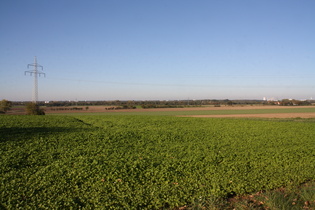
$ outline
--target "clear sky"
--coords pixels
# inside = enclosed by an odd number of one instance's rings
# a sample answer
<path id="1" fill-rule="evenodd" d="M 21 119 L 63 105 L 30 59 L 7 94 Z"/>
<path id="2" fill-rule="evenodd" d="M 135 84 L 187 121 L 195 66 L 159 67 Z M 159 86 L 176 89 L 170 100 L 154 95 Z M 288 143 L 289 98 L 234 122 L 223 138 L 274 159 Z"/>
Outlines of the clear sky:
<path id="1" fill-rule="evenodd" d="M 279 99 L 287 98 L 302 99 L 315 99 L 315 1 L 311 0 L 158 0 L 55 0 L 51 1 L 35 0 L 0 0 L 0 99 L 17 101 L 32 100 L 33 78 L 23 72 L 29 70 L 26 65 L 32 63 L 36 55 L 39 64 L 43 66 L 46 77 L 39 77 L 39 100 L 152 100 L 211 99 L 262 99 L 263 97 Z"/>

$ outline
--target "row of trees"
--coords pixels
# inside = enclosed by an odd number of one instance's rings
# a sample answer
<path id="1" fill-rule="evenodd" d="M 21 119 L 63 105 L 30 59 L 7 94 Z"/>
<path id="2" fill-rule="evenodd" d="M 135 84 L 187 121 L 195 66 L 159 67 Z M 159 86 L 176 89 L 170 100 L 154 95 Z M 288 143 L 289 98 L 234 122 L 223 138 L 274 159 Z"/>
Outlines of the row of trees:
<path id="1" fill-rule="evenodd" d="M 219 100 L 203 99 L 205 100 L 149 100 L 143 101 L 131 100 L 123 101 L 119 100 L 107 101 L 59 101 L 41 102 L 37 103 L 42 106 L 52 107 L 65 106 L 90 106 L 94 105 L 115 106 L 128 106 L 126 107 L 139 106 L 151 107 L 158 106 L 156 107 L 163 106 L 167 107 L 178 106 L 184 107 L 189 106 L 215 105 L 219 104 L 222 105 L 232 105 L 241 104 L 245 105 L 252 104 L 261 104 L 264 102 L 261 100 L 231 100 L 227 99 Z"/>
<path id="2" fill-rule="evenodd" d="M 213 105 L 218 107 L 223 105 L 227 106 L 240 105 L 257 105 L 261 104 L 266 105 L 296 106 L 301 106 L 312 105 L 315 101 L 303 101 L 291 99 L 284 99 L 280 101 L 274 101 L 252 100 L 230 100 L 226 99 L 222 100 L 212 100 L 208 99 L 202 100 L 162 100 L 140 101 L 136 101 L 132 100 L 126 101 L 115 100 L 113 101 L 52 101 L 48 103 L 43 102 L 33 103 L 17 102 L 13 102 L 3 99 L 5 100 L 0 101 L 0 114 L 5 113 L 10 110 L 13 105 L 25 106 L 27 114 L 34 115 L 41 115 L 45 114 L 44 110 L 40 108 L 40 106 L 53 107 L 58 107 L 63 108 L 69 106 L 86 106 L 86 111 L 88 108 L 88 106 L 97 105 L 111 106 L 118 107 L 125 109 L 134 109 L 138 106 L 144 108 L 169 108 L 198 106 L 209 105 Z"/>
<path id="3" fill-rule="evenodd" d="M 307 101 L 303 101 L 292 99 L 284 99 L 280 101 L 279 100 L 279 105 L 286 106 L 305 106 L 312 105 L 311 102 Z"/>
<path id="4" fill-rule="evenodd" d="M 253 100 L 228 100 L 230 99 L 216 100 L 205 99 L 203 100 L 159 100 L 137 101 L 133 100 L 125 101 L 116 100 L 112 101 L 52 101 L 48 103 L 39 103 L 40 105 L 49 107 L 68 106 L 91 106 L 95 105 L 112 106 L 128 108 L 132 108 L 137 106 L 145 108 L 159 108 L 166 107 L 164 108 L 175 107 L 188 107 L 195 106 L 195 107 L 207 105 L 222 106 L 245 105 L 285 105 L 283 106 L 294 105 L 301 106 L 306 105 L 310 105 L 315 102 L 315 101 L 308 101 L 310 100 L 305 101 L 284 99 L 280 101 L 275 101 Z"/>

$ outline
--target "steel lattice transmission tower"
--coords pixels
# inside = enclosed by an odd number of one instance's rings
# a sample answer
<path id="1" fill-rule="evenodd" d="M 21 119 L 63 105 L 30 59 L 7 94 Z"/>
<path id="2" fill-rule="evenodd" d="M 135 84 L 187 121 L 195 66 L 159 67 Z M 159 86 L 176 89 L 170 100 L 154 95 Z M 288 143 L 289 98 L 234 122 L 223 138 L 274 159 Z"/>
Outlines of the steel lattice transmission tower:
<path id="1" fill-rule="evenodd" d="M 35 55 L 34 59 L 34 63 L 30 64 L 27 65 L 27 68 L 31 67 L 30 66 L 34 67 L 34 69 L 29 71 L 25 71 L 25 75 L 28 74 L 33 75 L 34 77 L 34 82 L 33 97 L 32 99 L 34 103 L 37 103 L 38 99 L 38 76 L 44 75 L 45 77 L 45 73 L 42 73 L 44 72 L 38 70 L 38 68 L 42 68 L 40 69 L 43 70 L 43 66 L 42 66 L 37 63 L 37 59 Z"/>

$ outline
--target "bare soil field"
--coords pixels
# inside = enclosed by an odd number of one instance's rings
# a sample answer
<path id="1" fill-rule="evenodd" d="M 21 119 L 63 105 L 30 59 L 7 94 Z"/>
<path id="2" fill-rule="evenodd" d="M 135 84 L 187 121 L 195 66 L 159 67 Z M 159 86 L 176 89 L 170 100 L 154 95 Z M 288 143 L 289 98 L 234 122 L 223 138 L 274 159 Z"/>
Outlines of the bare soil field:
<path id="1" fill-rule="evenodd" d="M 89 106 L 88 109 L 82 106 L 82 110 L 69 110 L 74 107 L 68 107 L 67 106 L 68 110 L 56 110 L 56 107 L 49 108 L 45 108 L 45 112 L 48 114 L 69 113 L 106 113 L 129 112 L 166 112 L 171 111 L 169 112 L 184 111 L 202 111 L 213 110 L 217 111 L 230 110 L 244 110 L 271 109 L 275 110 L 280 109 L 278 110 L 285 109 L 292 109 L 292 113 L 275 113 L 253 114 L 239 114 L 217 115 L 186 115 L 184 116 L 197 117 L 213 117 L 220 118 L 224 117 L 247 118 L 257 118 L 255 117 L 264 118 L 315 118 L 315 112 L 305 113 L 294 113 L 294 109 L 309 108 L 315 106 L 290 106 L 292 107 L 286 106 L 258 106 L 260 105 L 253 106 L 247 105 L 249 106 L 227 106 L 215 107 L 211 106 L 207 107 L 200 107 L 178 108 L 164 108 L 142 109 L 116 109 L 108 110 L 109 107 L 103 106 Z"/>
<path id="2" fill-rule="evenodd" d="M 302 108 L 306 108 L 315 107 L 313 106 L 261 106 L 257 105 L 253 106 L 247 105 L 249 106 L 227 106 L 215 107 L 211 106 L 197 107 L 174 108 L 163 108 L 141 109 L 120 109 L 106 110 L 107 106 L 89 106 L 88 110 L 85 110 L 84 106 L 82 110 L 53 110 L 51 109 L 56 109 L 56 107 L 48 108 L 44 108 L 47 113 L 55 113 L 74 112 L 78 113 L 83 112 L 90 113 L 97 112 L 146 112 L 157 111 L 155 112 L 162 111 L 187 111 L 208 110 L 243 110 L 264 109 L 286 109 L 291 108 L 289 109 Z M 69 109 L 74 107 L 66 107 L 69 108 Z"/>
<path id="3" fill-rule="evenodd" d="M 192 117 L 211 117 L 220 118 L 225 117 L 232 118 L 230 117 L 241 118 L 315 118 L 315 112 L 307 112 L 301 113 L 301 111 L 294 112 L 294 109 L 314 108 L 315 106 L 270 106 L 256 105 L 252 106 L 248 105 L 246 106 L 224 106 L 218 107 L 208 106 L 198 107 L 176 108 L 168 108 L 136 109 L 114 109 L 114 107 L 102 106 L 88 106 L 88 108 L 85 106 L 78 106 L 78 108 L 82 110 L 73 110 L 74 107 L 44 107 L 45 113 L 48 114 L 59 114 L 76 113 L 80 114 L 93 113 L 114 113 L 121 112 L 119 113 L 128 112 L 126 113 L 135 112 L 173 112 L 206 111 L 218 111 L 218 112 L 226 110 L 257 110 L 261 109 L 266 110 L 277 110 L 286 109 L 291 109 L 290 113 L 274 113 L 236 114 L 217 114 L 195 115 L 195 113 L 191 115 L 188 113 L 184 115 L 179 114 L 179 116 Z M 26 114 L 24 107 L 15 107 L 6 114 Z"/>

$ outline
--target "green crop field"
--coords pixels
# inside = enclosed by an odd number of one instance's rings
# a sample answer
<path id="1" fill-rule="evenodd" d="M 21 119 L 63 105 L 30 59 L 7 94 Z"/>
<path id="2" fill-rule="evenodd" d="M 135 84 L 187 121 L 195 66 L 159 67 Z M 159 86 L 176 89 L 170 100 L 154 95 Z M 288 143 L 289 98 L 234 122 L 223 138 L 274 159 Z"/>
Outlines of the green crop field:
<path id="1" fill-rule="evenodd" d="M 10 209 L 173 209 L 177 207 L 192 206 L 197 203 L 204 206 L 215 198 L 220 198 L 297 185 L 309 181 L 315 180 L 315 119 L 302 120 L 275 120 L 194 118 L 167 116 L 91 115 L 7 116 L 3 114 L 0 119 L 0 208 Z"/>

